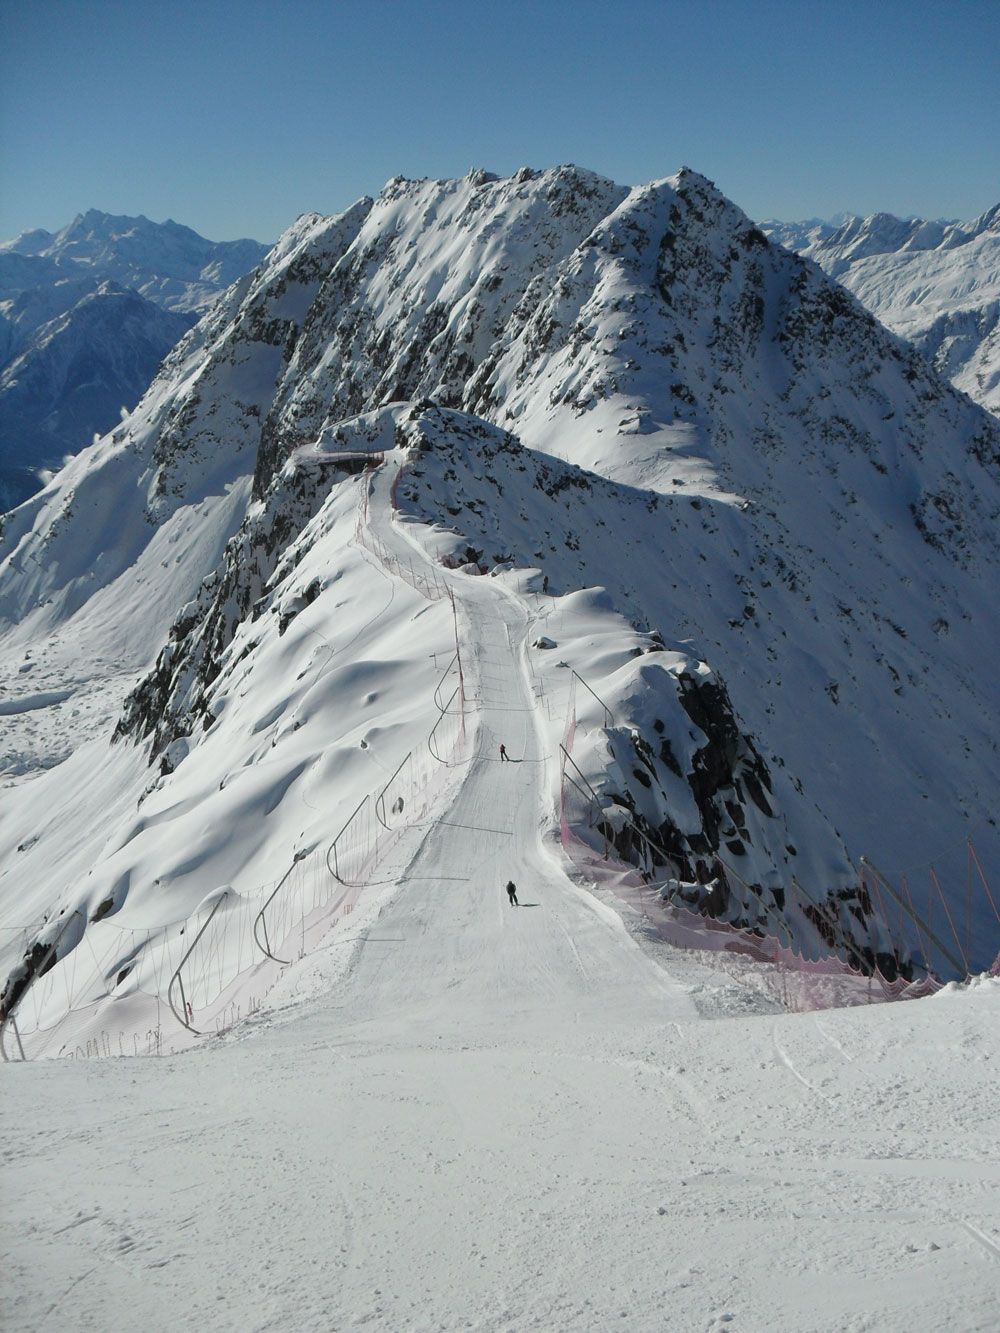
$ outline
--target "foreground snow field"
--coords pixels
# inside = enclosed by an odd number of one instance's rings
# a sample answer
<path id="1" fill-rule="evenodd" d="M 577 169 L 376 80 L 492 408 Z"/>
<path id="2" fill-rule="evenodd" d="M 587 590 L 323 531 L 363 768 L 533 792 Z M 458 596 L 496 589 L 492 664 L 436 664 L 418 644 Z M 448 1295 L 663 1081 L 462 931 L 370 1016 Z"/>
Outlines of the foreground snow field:
<path id="1" fill-rule="evenodd" d="M 258 1029 L 181 1058 L 8 1066 L 4 1073 L 6 1183 L 3 1326 L 12 1329 L 713 1329 L 995 1329 L 1000 1315 L 1000 1176 L 995 1088 L 1000 1048 L 1000 989 L 996 983 L 911 1004 L 798 1015 L 699 1020 L 698 1004 L 714 987 L 710 976 L 678 983 L 642 955 L 617 924 L 568 886 L 521 884 L 532 911 L 507 909 L 488 873 L 481 882 L 411 883 L 369 926 L 313 962 L 314 982 L 339 972 L 334 989 Z M 514 767 L 494 771 L 498 795 L 521 781 Z"/>

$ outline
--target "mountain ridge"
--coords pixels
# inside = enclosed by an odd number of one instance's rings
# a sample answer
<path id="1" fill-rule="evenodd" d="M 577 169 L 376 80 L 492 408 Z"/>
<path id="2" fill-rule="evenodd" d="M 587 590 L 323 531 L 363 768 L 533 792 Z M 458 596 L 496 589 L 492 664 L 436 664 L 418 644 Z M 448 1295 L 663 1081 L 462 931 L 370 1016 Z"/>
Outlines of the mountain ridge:
<path id="1" fill-rule="evenodd" d="M 772 238 L 810 258 L 855 294 L 878 319 L 920 349 L 955 385 L 993 413 L 1000 413 L 1000 207 L 999 203 L 969 222 L 902 219 L 885 213 L 849 218 L 839 227 L 770 223 L 763 226 Z"/>
<path id="2" fill-rule="evenodd" d="M 614 772 L 598 742 L 582 757 L 593 784 L 638 809 L 663 838 L 691 834 L 748 862 L 768 847 L 771 867 L 744 877 L 798 912 L 773 831 L 787 818 L 825 890 L 849 893 L 849 858 L 874 844 L 894 871 L 993 817 L 983 797 L 997 782 L 995 696 L 977 665 L 987 659 L 1000 506 L 1000 426 L 811 263 L 774 247 L 746 215 L 694 171 L 635 188 L 565 166 L 496 180 L 481 172 L 456 181 L 393 182 L 333 219 L 306 214 L 174 349 L 136 411 L 4 523 L 0 538 L 0 640 L 11 679 L 26 648 L 42 684 L 65 652 L 96 663 L 77 704 L 83 728 L 95 705 L 120 717 L 128 683 L 139 687 L 112 749 L 107 729 L 91 751 L 124 813 L 142 797 L 164 816 L 92 861 L 92 892 L 107 896 L 123 874 L 136 902 L 199 902 L 205 879 L 277 866 L 289 827 L 284 812 L 254 834 L 246 862 L 217 846 L 210 862 L 187 858 L 152 886 L 153 850 L 169 826 L 179 847 L 221 781 L 227 810 L 237 798 L 221 770 L 223 750 L 240 754 L 262 784 L 275 775 L 273 812 L 306 773 L 323 782 L 303 717 L 336 716 L 338 683 L 363 680 L 374 659 L 394 701 L 384 715 L 373 687 L 366 744 L 404 739 L 399 689 L 409 664 L 395 623 L 364 630 L 369 659 L 324 675 L 322 641 L 338 645 L 339 570 L 350 571 L 352 625 L 375 585 L 351 552 L 357 480 L 321 462 L 358 449 L 367 431 L 404 470 L 398 498 L 433 556 L 484 566 L 527 596 L 545 579 L 566 654 L 625 718 Z M 656 629 L 663 644 L 714 673 L 735 720 L 718 731 L 748 738 L 782 797 L 770 815 L 724 795 L 706 826 L 704 778 L 671 722 L 677 767 L 656 759 L 655 672 L 634 678 L 627 664 Z M 20 845 L 42 791 L 66 803 L 57 769 L 20 786 L 8 836 Z M 15 859 L 42 896 L 55 890 L 58 868 L 35 846 Z M 403 429 L 406 414 L 435 425 L 425 481 L 411 493 L 423 446 Z M 104 686 L 94 646 L 111 643 L 133 679 Z M 141 717 L 165 725 L 159 770 Z M 479 456 L 475 442 L 500 432 L 520 444 Z M 747 777 L 718 767 L 716 794 Z M 345 782 L 362 771 L 343 739 Z M 110 512 L 117 526 L 114 547 L 100 538 Z"/>
<path id="3" fill-rule="evenodd" d="M 166 309 L 189 312 L 202 311 L 214 296 L 262 258 L 269 246 L 247 238 L 222 242 L 208 240 L 190 228 L 171 219 L 157 224 L 144 216 L 114 215 L 90 208 L 55 233 L 37 228 L 0 244 L 0 290 L 8 287 L 7 265 L 13 255 L 43 260 L 49 272 L 63 278 L 83 268 L 132 288 Z"/>

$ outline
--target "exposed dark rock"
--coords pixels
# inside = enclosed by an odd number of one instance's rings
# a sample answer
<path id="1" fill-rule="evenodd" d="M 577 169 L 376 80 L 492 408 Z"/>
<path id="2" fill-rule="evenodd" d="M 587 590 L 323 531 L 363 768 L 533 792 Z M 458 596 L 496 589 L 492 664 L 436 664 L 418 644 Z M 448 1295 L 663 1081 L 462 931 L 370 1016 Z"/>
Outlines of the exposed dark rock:
<path id="1" fill-rule="evenodd" d="M 263 503 L 253 509 L 227 545 L 220 570 L 205 583 L 194 603 L 183 609 L 153 669 L 128 697 L 114 737 L 137 740 L 152 736 L 151 758 L 161 757 L 161 772 L 171 772 L 177 760 L 166 752 L 175 740 L 191 735 L 200 719 L 203 729 L 211 725 L 210 692 L 221 669 L 223 655 L 241 622 L 259 617 L 269 601 L 264 595 L 280 562 L 286 575 L 294 568 L 295 558 L 286 552 L 323 503 L 332 484 L 366 466 L 364 457 L 355 454 L 341 459 L 328 457 L 294 462 L 276 476 Z M 321 593 L 321 583 L 314 579 L 290 605 L 282 629 Z"/>

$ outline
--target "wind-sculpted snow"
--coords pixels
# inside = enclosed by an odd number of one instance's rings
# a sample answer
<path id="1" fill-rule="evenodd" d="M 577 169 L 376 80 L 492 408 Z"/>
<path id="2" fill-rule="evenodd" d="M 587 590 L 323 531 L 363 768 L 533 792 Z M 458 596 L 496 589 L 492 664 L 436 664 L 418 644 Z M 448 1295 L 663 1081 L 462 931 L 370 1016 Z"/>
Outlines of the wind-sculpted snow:
<path id="1" fill-rule="evenodd" d="M 361 204 L 338 220 L 305 215 L 280 241 L 261 270 L 242 279 L 169 356 L 136 412 L 104 439 L 72 460 L 47 487 L 0 521 L 0 682 L 15 691 L 21 672 L 30 668 L 35 683 L 59 689 L 69 678 L 80 685 L 72 709 L 5 728 L 0 754 L 0 772 L 22 779 L 63 760 L 82 740 L 112 731 L 123 694 L 159 650 L 168 626 L 217 566 L 227 543 L 245 516 L 263 415 L 287 346 L 325 268 L 349 242 L 366 207 Z"/>
<path id="2" fill-rule="evenodd" d="M 975 605 L 977 582 L 941 552 L 912 594 L 870 573 L 877 558 L 906 570 L 924 543 L 906 514 L 852 549 L 841 546 L 838 528 L 824 549 L 822 525 L 810 526 L 808 560 L 794 513 L 777 518 L 752 504 L 645 491 L 615 483 L 524 448 L 514 436 L 464 414 L 429 404 L 388 409 L 343 423 L 291 458 L 231 544 L 222 570 L 181 613 L 155 669 L 128 703 L 119 731 L 138 737 L 154 733 L 153 753 L 166 770 L 189 750 L 220 705 L 217 679 L 239 630 L 268 611 L 284 624 L 319 595 L 324 584 L 300 579 L 289 593 L 289 574 L 324 529 L 323 508 L 354 459 L 401 449 L 409 460 L 394 491 L 401 514 L 431 525 L 420 537 L 436 560 L 472 569 L 529 571 L 555 651 L 538 650 L 536 668 L 553 698 L 566 692 L 573 668 L 611 705 L 616 723 L 605 733 L 594 731 L 576 758 L 601 796 L 620 803 L 670 856 L 691 900 L 733 920 L 761 925 L 767 912 L 798 920 L 800 940 L 816 927 L 797 882 L 820 901 L 835 900 L 843 920 L 857 929 L 855 944 L 893 969 L 890 947 L 865 934 L 871 906 L 856 884 L 859 855 L 899 868 L 935 857 L 942 841 L 939 827 L 925 818 L 938 755 L 959 748 L 970 755 L 981 716 L 997 722 L 994 693 L 966 668 L 969 659 L 988 650 L 988 614 L 968 612 L 954 624 L 928 614 L 927 605 Z M 953 773 L 951 797 L 972 826 L 992 818 L 987 793 L 1000 775 L 996 752 L 990 745 L 966 771 Z M 740 886 L 742 880 L 766 895 L 764 908 Z"/>
<path id="3" fill-rule="evenodd" d="M 773 239 L 811 258 L 858 297 L 877 318 L 919 348 L 958 387 L 992 412 L 1000 412 L 1000 209 L 998 205 L 970 223 L 952 223 L 898 218 L 885 214 L 849 219 L 839 227 L 768 223 L 763 227 Z"/>
<path id="4" fill-rule="evenodd" d="M 431 653 L 444 664 L 455 649 L 450 608 L 432 606 L 382 573 L 353 545 L 359 483 L 341 463 L 315 463 L 289 474 L 270 511 L 255 513 L 233 539 L 216 575 L 185 610 L 151 675 L 126 709 L 135 737 L 113 743 L 110 728 L 81 745 L 64 765 L 5 796 L 5 821 L 0 836 L 0 895 L 4 924 L 33 921 L 58 907 L 79 908 L 85 919 L 155 927 L 182 920 L 211 892 L 230 885 L 243 895 L 279 880 L 297 850 L 325 847 L 363 794 L 385 781 L 406 753 L 424 741 L 437 713 L 431 700 L 438 675 Z M 150 768 L 151 746 L 141 738 L 159 721 L 163 746 L 160 759 Z M 313 493 L 325 501 L 317 513 Z M 316 491 L 303 492 L 306 476 Z"/>
<path id="5" fill-rule="evenodd" d="M 155 668 L 127 702 L 117 735 L 153 736 L 152 755 L 163 756 L 163 771 L 168 773 L 188 748 L 184 741 L 200 723 L 205 729 L 213 724 L 212 686 L 223 668 L 231 644 L 240 625 L 272 609 L 280 613 L 279 633 L 283 633 L 290 619 L 319 596 L 324 581 L 315 578 L 299 593 L 290 594 L 283 606 L 275 606 L 264 595 L 273 581 L 279 585 L 302 559 L 303 550 L 297 539 L 327 497 L 331 484 L 360 469 L 363 463 L 332 458 L 291 463 L 275 479 L 264 502 L 257 502 L 227 546 L 221 570 L 205 579 L 196 597 L 182 609 L 171 630 L 169 644 L 160 652 Z"/>
<path id="6" fill-rule="evenodd" d="M 70 873 L 84 852 L 49 857 L 28 811 L 77 801 L 75 758 L 31 784 L 23 779 L 62 759 L 96 731 L 115 820 L 153 783 L 157 802 L 208 800 L 231 767 L 220 738 L 251 767 L 264 753 L 242 741 L 247 708 L 279 728 L 286 709 L 266 661 L 298 674 L 298 628 L 315 618 L 331 643 L 337 572 L 343 563 L 361 601 L 382 576 L 347 556 L 355 514 L 344 454 L 431 448 L 405 470 L 396 497 L 432 553 L 460 563 L 512 565 L 539 595 L 553 649 L 532 652 L 557 697 L 571 665 L 628 718 L 605 748 L 581 738 L 581 759 L 594 781 L 668 841 L 696 897 L 712 857 L 733 859 L 775 907 L 793 879 L 850 896 L 852 863 L 864 852 L 890 873 L 932 858 L 995 817 L 997 704 L 986 666 L 995 647 L 990 615 L 998 561 L 1000 427 L 813 265 L 780 249 L 695 172 L 630 190 L 572 166 L 498 180 L 478 172 L 460 181 L 396 181 L 336 218 L 302 217 L 254 272 L 239 280 L 173 351 L 135 413 L 6 519 L 0 541 L 0 619 L 6 624 L 2 677 L 16 686 L 28 652 L 32 695 L 56 694 L 73 662 L 73 699 L 11 715 L 4 770 L 38 791 L 9 823 L 7 854 L 39 903 L 78 891 Z M 136 902 L 157 890 L 190 908 L 205 886 L 276 873 L 294 840 L 283 817 L 222 854 L 190 857 L 165 880 L 153 869 L 163 844 L 149 836 L 127 868 Z M 349 645 L 321 693 L 332 717 L 336 682 L 380 716 L 380 687 L 361 691 L 352 672 L 398 681 L 414 664 L 372 628 L 363 664 Z M 106 748 L 120 700 L 143 674 L 119 727 L 131 740 Z M 92 879 L 102 902 L 117 881 L 109 860 Z M 295 792 L 302 777 L 283 769 L 273 792 Z M 418 733 L 417 696 L 399 747 Z M 736 915 L 754 906 L 742 891 L 731 902 Z M 357 792 L 347 767 L 340 797 Z M 252 800 L 234 823 L 250 828 Z"/>

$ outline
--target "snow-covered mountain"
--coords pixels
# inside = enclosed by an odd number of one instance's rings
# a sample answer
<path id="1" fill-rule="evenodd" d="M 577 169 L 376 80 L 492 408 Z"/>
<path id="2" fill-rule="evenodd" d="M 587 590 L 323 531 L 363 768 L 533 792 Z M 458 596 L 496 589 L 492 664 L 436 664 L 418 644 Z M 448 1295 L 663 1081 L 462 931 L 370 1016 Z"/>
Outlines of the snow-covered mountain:
<path id="1" fill-rule="evenodd" d="M 118 421 L 121 410 L 134 408 L 166 353 L 228 285 L 258 263 L 268 248 L 255 241 L 213 242 L 172 221 L 157 225 L 145 218 L 114 217 L 91 209 L 56 234 L 36 229 L 0 246 L 0 511 L 10 508 L 39 488 L 38 471 L 55 467 Z"/>
<path id="2" fill-rule="evenodd" d="M 778 915 L 802 949 L 844 949 L 896 964 L 884 921 L 856 887 L 861 853 L 894 874 L 961 848 L 970 828 L 992 828 L 999 766 L 993 599 L 999 559 L 1000 426 L 814 265 L 776 246 L 705 179 L 690 171 L 632 190 L 573 166 L 497 179 L 480 171 L 458 181 L 395 181 L 336 218 L 301 217 L 254 272 L 239 280 L 173 351 L 135 412 L 3 521 L 0 574 L 8 812 L 0 833 L 0 896 L 8 922 L 79 904 L 89 917 L 137 913 L 146 923 L 176 921 L 220 885 L 256 886 L 279 877 L 295 850 L 321 845 L 374 782 L 422 738 L 434 717 L 432 654 L 452 651 L 452 613 L 397 582 L 359 547 L 360 457 L 383 459 L 369 504 L 372 533 L 426 570 L 457 568 L 449 578 L 482 694 L 490 666 L 483 598 L 510 599 L 504 672 L 522 650 L 539 690 L 550 757 L 579 713 L 574 760 L 597 794 L 613 837 L 622 812 L 660 840 L 689 899 L 751 926 Z M 997 949 L 990 920 L 976 916 L 969 944 L 988 963 Z M 570 694 L 572 669 L 607 703 L 608 717 Z"/>
<path id="3" fill-rule="evenodd" d="M 0 440 L 4 458 L 0 470 L 0 511 L 10 509 L 40 487 L 39 468 L 58 468 L 64 456 L 99 435 L 126 409 L 142 397 L 157 366 L 192 324 L 188 315 L 164 310 L 138 294 L 105 280 L 68 310 L 42 325 L 28 345 L 0 369 Z"/>
<path id="4" fill-rule="evenodd" d="M 38 228 L 0 244 L 0 289 L 4 294 L 38 287 L 49 289 L 63 281 L 89 277 L 131 288 L 164 309 L 201 314 L 218 294 L 260 261 L 269 247 L 253 239 L 213 242 L 171 219 L 158 224 L 145 217 L 114 216 L 91 208 L 54 234 Z"/>
<path id="5" fill-rule="evenodd" d="M 993 412 L 1000 412 L 1000 208 L 1000 204 L 968 223 L 898 218 L 882 212 L 866 218 L 849 217 L 838 226 L 818 222 L 761 224 L 771 239 L 812 259 L 856 295 L 879 320 L 921 349 L 954 384 Z"/>
<path id="6" fill-rule="evenodd" d="M 809 246 L 824 241 L 845 225 L 857 220 L 857 215 L 846 212 L 842 212 L 827 219 L 817 217 L 790 222 L 777 219 L 765 219 L 758 224 L 769 238 L 788 249 L 801 252 Z"/>

